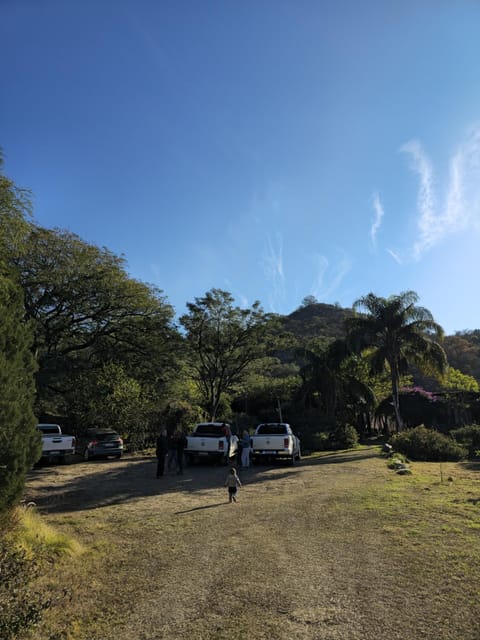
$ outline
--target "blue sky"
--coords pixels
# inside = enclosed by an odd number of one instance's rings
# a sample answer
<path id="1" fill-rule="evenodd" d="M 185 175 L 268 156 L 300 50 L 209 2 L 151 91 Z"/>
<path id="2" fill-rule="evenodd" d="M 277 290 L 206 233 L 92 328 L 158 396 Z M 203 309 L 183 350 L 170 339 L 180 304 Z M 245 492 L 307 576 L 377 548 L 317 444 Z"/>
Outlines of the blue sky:
<path id="1" fill-rule="evenodd" d="M 413 288 L 447 333 L 480 327 L 480 3 L 475 0 L 340 0 L 335 2 L 291 0 L 200 1 L 188 0 L 0 0 L 0 140 L 8 176 L 33 192 L 35 218 L 42 226 L 67 228 L 86 240 L 125 255 L 131 276 L 159 286 L 180 315 L 187 303 L 213 287 L 228 289 L 242 306 L 259 299 L 266 310 L 290 314 L 308 294 L 320 301 L 348 306 L 370 291 L 385 296 Z"/>

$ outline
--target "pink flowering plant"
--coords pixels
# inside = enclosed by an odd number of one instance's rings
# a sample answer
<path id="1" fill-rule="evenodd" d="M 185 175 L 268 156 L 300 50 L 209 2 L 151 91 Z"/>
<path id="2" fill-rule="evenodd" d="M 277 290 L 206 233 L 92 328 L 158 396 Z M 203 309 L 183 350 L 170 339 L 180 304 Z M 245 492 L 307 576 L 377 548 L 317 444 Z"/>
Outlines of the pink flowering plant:
<path id="1" fill-rule="evenodd" d="M 441 399 L 432 392 L 426 390 L 422 387 L 418 386 L 412 387 L 405 387 L 401 388 L 401 392 L 407 394 L 414 396 L 416 395 L 422 397 L 431 402 L 436 402 Z"/>

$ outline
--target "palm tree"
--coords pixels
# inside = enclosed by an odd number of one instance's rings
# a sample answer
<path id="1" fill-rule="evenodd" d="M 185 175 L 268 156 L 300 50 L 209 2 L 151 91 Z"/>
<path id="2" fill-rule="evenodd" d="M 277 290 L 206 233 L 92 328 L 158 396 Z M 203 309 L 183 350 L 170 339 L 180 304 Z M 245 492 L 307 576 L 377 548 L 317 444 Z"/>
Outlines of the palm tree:
<path id="1" fill-rule="evenodd" d="M 353 306 L 356 315 L 347 320 L 348 341 L 354 351 L 360 352 L 367 349 L 372 373 L 379 373 L 387 369 L 390 374 L 393 405 L 398 432 L 403 428 L 399 405 L 399 386 L 400 376 L 408 372 L 409 364 L 415 364 L 422 371 L 428 370 L 443 375 L 447 367 L 447 361 L 445 353 L 438 341 L 443 338 L 443 329 L 434 320 L 430 311 L 425 308 L 417 306 L 418 296 L 414 291 L 407 291 L 387 298 L 383 298 L 370 293 L 356 301 Z"/>

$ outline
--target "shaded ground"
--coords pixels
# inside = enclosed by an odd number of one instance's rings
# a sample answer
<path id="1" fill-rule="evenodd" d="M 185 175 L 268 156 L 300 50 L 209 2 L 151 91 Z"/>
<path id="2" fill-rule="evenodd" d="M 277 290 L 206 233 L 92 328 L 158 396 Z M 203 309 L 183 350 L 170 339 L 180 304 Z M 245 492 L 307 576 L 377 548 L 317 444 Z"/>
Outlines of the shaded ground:
<path id="1" fill-rule="evenodd" d="M 303 460 L 299 466 L 254 467 L 239 473 L 243 483 L 238 504 L 230 505 L 223 485 L 228 469 L 201 465 L 186 469 L 184 476 L 170 475 L 156 480 L 154 458 L 138 457 L 40 468 L 30 473 L 26 494 L 51 523 L 82 541 L 87 551 L 78 559 L 62 562 L 60 575 L 48 581 L 53 594 L 67 587 L 72 598 L 50 612 L 35 639 L 104 640 L 197 639 L 290 639 L 361 640 L 393 639 L 478 640 L 480 562 L 477 530 L 470 531 L 456 511 L 445 513 L 443 484 L 438 490 L 429 477 L 421 482 L 393 475 L 374 447 Z M 477 494 L 463 488 L 455 497 L 446 496 L 448 506 L 456 500 L 474 510 Z M 436 525 L 443 517 L 453 519 L 458 532 Z M 470 541 L 469 555 L 458 548 L 457 540 Z M 464 469 L 467 484 L 475 470 Z"/>

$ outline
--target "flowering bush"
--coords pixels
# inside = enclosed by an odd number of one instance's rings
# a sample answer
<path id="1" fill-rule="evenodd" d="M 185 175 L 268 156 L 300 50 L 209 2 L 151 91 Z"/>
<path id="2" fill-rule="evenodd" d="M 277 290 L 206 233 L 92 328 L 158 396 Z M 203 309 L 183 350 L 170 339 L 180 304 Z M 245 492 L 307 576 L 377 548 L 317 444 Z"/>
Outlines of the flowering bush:
<path id="1" fill-rule="evenodd" d="M 400 392 L 407 394 L 412 395 L 416 394 L 432 402 L 436 402 L 441 399 L 433 393 L 426 390 L 423 387 L 417 386 L 413 387 L 403 387 Z"/>

